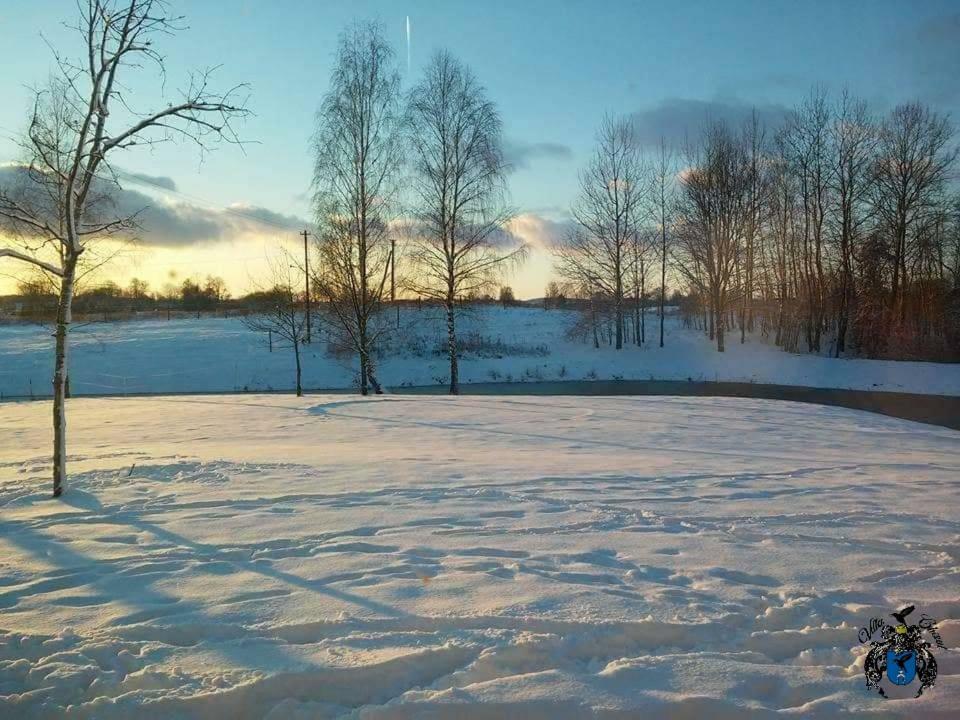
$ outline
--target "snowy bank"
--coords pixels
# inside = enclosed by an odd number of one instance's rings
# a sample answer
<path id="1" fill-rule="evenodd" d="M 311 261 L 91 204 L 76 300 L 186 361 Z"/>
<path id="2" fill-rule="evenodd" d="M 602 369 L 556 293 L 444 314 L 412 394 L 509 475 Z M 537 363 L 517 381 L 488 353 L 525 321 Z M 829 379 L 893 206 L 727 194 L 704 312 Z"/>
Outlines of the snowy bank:
<path id="1" fill-rule="evenodd" d="M 946 364 L 834 358 L 786 353 L 755 336 L 742 346 L 732 337 L 722 355 L 701 332 L 683 328 L 677 318 L 668 315 L 666 345 L 661 350 L 654 341 L 641 348 L 630 346 L 621 351 L 572 341 L 566 335 L 574 317 L 572 313 L 529 308 L 486 307 L 465 316 L 459 326 L 465 351 L 459 372 L 463 383 L 633 379 L 638 380 L 729 381 L 960 396 L 960 364 Z M 278 347 L 269 353 L 267 339 L 246 329 L 238 318 L 88 324 L 76 328 L 72 335 L 71 384 L 76 394 L 104 394 L 280 390 L 294 387 L 293 352 Z M 379 378 L 388 387 L 446 384 L 449 376 L 443 350 L 445 326 L 434 310 L 405 308 L 400 332 L 379 362 Z M 52 374 L 52 338 L 48 329 L 37 326 L 0 326 L 0 396 L 48 396 Z M 321 340 L 310 345 L 304 354 L 304 387 L 317 389 L 350 388 L 355 382 L 354 358 L 331 354 L 320 330 Z M 657 338 L 656 317 L 648 315 L 648 339 Z"/>

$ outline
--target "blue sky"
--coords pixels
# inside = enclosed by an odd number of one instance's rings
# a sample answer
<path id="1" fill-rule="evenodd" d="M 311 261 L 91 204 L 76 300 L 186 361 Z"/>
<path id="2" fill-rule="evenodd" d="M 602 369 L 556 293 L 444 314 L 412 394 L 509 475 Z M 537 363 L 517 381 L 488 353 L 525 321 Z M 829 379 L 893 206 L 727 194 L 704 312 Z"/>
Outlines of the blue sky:
<path id="1" fill-rule="evenodd" d="M 621 2 L 463 1 L 203 0 L 172 0 L 173 9 L 187 16 L 188 30 L 161 42 L 167 60 L 167 89 L 173 91 L 191 69 L 222 64 L 218 77 L 223 86 L 249 81 L 254 118 L 245 124 L 242 135 L 257 142 L 243 153 L 226 146 L 200 164 L 194 147 L 169 146 L 116 159 L 125 169 L 171 178 L 179 190 L 211 206 L 241 204 L 307 217 L 306 195 L 311 177 L 309 142 L 314 113 L 326 88 L 337 35 L 352 19 L 380 19 L 395 43 L 401 70 L 406 76 L 405 19 L 409 15 L 412 28 L 410 79 L 415 79 L 432 51 L 445 46 L 471 66 L 501 109 L 509 151 L 517 167 L 510 177 L 511 198 L 518 211 L 559 218 L 575 195 L 577 169 L 589 154 L 596 126 L 606 112 L 633 114 L 648 137 L 696 129 L 707 116 L 734 116 L 756 104 L 774 113 L 800 100 L 814 82 L 836 89 L 846 84 L 880 110 L 907 99 L 921 98 L 955 114 L 960 107 L 960 5 L 956 2 L 827 1 Z M 22 128 L 31 84 L 41 83 L 54 66 L 40 32 L 59 50 L 75 56 L 81 49 L 75 34 L 60 25 L 74 14 L 73 0 L 5 1 L 0 11 L 0 41 L 6 60 L 0 70 L 0 162 L 13 159 L 13 147 L 2 133 Z M 158 95 L 155 74 L 133 83 L 133 100 L 146 104 Z"/>

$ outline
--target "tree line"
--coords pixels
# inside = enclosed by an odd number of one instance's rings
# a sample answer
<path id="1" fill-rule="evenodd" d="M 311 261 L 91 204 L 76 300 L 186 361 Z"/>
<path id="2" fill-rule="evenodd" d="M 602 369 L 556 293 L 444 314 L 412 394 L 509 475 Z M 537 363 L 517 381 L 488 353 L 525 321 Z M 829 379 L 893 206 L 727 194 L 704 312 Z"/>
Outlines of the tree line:
<path id="1" fill-rule="evenodd" d="M 869 111 L 867 103 L 844 90 L 836 99 L 817 88 L 775 128 L 764 127 L 755 113 L 739 128 L 723 122 L 707 123 L 699 136 L 674 149 L 663 142 L 654 153 L 645 152 L 628 119 L 607 118 L 599 130 L 595 155 L 580 177 L 581 193 L 572 210 L 573 228 L 557 251 L 556 267 L 569 295 L 586 299 L 587 322 L 598 345 L 597 328 L 613 323 L 616 348 L 623 347 L 624 328 L 633 317 L 635 342 L 643 342 L 642 316 L 648 272 L 658 274 L 661 333 L 668 272 L 685 291 L 684 320 L 701 328 L 723 352 L 730 332 L 738 332 L 741 343 L 749 333 L 760 332 L 786 351 L 906 359 L 960 360 L 960 196 L 954 184 L 958 152 L 949 118 L 920 103 L 905 103 L 878 117 Z"/>
<path id="2" fill-rule="evenodd" d="M 101 314 L 108 315 L 168 310 L 202 312 L 257 307 L 257 293 L 250 293 L 239 298 L 232 298 L 223 279 L 215 275 L 208 275 L 204 278 L 196 277 L 183 279 L 180 283 L 168 282 L 161 290 L 153 291 L 147 281 L 134 277 L 124 287 L 111 280 L 94 283 L 78 284 L 73 298 L 73 310 L 80 314 Z M 56 319 L 58 288 L 41 275 L 17 281 L 16 294 L 6 298 L 5 305 L 19 307 L 18 316 L 43 321 Z"/>

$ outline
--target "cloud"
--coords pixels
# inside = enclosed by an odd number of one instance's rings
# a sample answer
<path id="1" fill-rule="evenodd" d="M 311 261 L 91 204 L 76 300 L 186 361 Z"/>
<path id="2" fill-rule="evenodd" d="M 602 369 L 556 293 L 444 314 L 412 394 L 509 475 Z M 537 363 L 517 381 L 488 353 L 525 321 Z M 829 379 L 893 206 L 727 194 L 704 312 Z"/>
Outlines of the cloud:
<path id="1" fill-rule="evenodd" d="M 530 168 L 531 162 L 542 158 L 552 160 L 570 160 L 573 155 L 572 150 L 564 144 L 552 142 L 537 142 L 533 143 L 509 140 L 504 140 L 504 157 L 514 170 Z"/>
<path id="2" fill-rule="evenodd" d="M 153 176 L 148 174 L 125 171 L 121 171 L 121 176 L 123 180 L 144 184 L 171 191 L 177 191 L 177 186 L 173 179 L 165 176 Z"/>
<path id="3" fill-rule="evenodd" d="M 489 237 L 490 244 L 502 250 L 511 250 L 525 243 L 531 249 L 550 251 L 569 231 L 570 221 L 556 221 L 532 212 L 524 212 L 513 217 L 501 228 L 494 231 Z M 418 220 L 410 218 L 403 218 L 394 221 L 392 228 L 402 236 L 411 239 L 423 232 L 427 232 L 426 227 Z"/>
<path id="4" fill-rule="evenodd" d="M 511 250 L 522 244 L 526 245 L 529 250 L 548 254 L 568 236 L 572 226 L 572 221 L 556 221 L 532 212 L 526 212 L 517 215 L 510 219 L 503 228 L 494 232 L 490 238 L 493 245 L 504 250 Z"/>
<path id="5" fill-rule="evenodd" d="M 110 194 L 110 208 L 103 213 L 117 217 L 136 216 L 139 229 L 133 234 L 142 245 L 162 247 L 180 247 L 231 240 L 245 236 L 294 232 L 307 225 L 306 221 L 295 216 L 282 214 L 256 205 L 235 204 L 224 208 L 210 208 L 185 201 L 175 201 L 150 195 L 125 187 L 119 187 L 103 182 L 98 190 Z M 27 195 L 35 204 L 42 205 L 42 197 L 38 195 L 31 198 L 29 193 L 38 193 L 39 187 L 29 180 L 25 168 L 19 164 L 0 165 L 0 189 L 6 188 Z M 160 181 L 151 185 L 163 187 L 163 181 L 175 188 L 175 183 L 168 178 L 151 178 Z"/>
<path id="6" fill-rule="evenodd" d="M 140 230 L 136 235 L 139 241 L 147 245 L 168 246 L 180 246 L 221 240 L 224 236 L 225 225 L 215 212 L 186 203 L 173 203 L 149 197 L 136 191 L 124 190 L 114 194 L 115 213 L 122 216 L 138 213 L 137 220 Z"/>
<path id="7" fill-rule="evenodd" d="M 761 122 L 769 129 L 775 129 L 782 125 L 789 111 L 786 106 L 771 103 L 751 104 L 738 99 L 698 100 L 694 99 L 673 98 L 662 101 L 654 107 L 636 112 L 630 116 L 641 143 L 652 146 L 657 145 L 662 138 L 675 146 L 682 146 L 688 139 L 692 140 L 698 137 L 705 125 L 711 122 L 723 121 L 734 127 L 740 126 L 751 117 L 751 113 L 755 110 Z"/>
<path id="8" fill-rule="evenodd" d="M 569 219 L 563 220 L 554 220 L 532 212 L 525 212 L 513 218 L 508 225 L 509 232 L 516 241 L 523 242 L 527 247 L 528 251 L 524 264 L 505 280 L 511 284 L 519 297 L 528 298 L 541 297 L 548 282 L 556 277 L 554 269 L 554 250 L 563 244 L 571 232 L 573 221 Z"/>
<path id="9" fill-rule="evenodd" d="M 431 230 L 419 219 L 408 217 L 391 220 L 390 227 L 399 237 L 414 241 L 418 238 L 426 238 L 430 236 Z M 486 237 L 487 242 L 494 247 L 503 250 L 513 250 L 523 243 L 523 239 L 514 234 L 509 223 L 505 227 L 493 229 Z"/>
<path id="10" fill-rule="evenodd" d="M 549 252 L 562 243 L 569 234 L 572 226 L 570 221 L 558 221 L 549 219 L 534 213 L 524 213 L 514 217 L 508 224 L 507 228 L 512 237 L 534 249 Z"/>
<path id="11" fill-rule="evenodd" d="M 139 231 L 136 235 L 141 244 L 168 247 L 173 247 L 230 240 L 245 236 L 296 232 L 308 224 L 303 219 L 278 213 L 263 207 L 253 205 L 235 204 L 222 209 L 212 209 L 185 202 L 172 202 L 147 196 L 136 191 L 122 190 L 117 193 L 114 201 L 118 214 L 124 215 L 139 212 L 138 219 Z"/>

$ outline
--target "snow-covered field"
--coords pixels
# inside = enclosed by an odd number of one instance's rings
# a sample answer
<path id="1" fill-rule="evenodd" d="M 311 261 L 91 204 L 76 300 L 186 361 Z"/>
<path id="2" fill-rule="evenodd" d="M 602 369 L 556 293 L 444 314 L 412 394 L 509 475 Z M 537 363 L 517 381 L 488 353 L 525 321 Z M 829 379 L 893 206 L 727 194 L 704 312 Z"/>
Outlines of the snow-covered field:
<path id="1" fill-rule="evenodd" d="M 73 479 L 61 502 L 48 499 L 48 403 L 0 404 L 0 718 L 421 718 L 691 718 L 960 717 L 960 652 L 937 650 L 940 678 L 920 699 L 883 700 L 865 687 L 857 628 L 909 602 L 936 618 L 947 646 L 960 646 L 960 432 L 849 410 L 757 400 L 689 398 L 388 397 L 365 400 L 335 396 L 253 396 L 87 399 L 70 401 Z"/>
<path id="2" fill-rule="evenodd" d="M 461 366 L 461 382 L 522 382 L 599 379 L 738 381 L 841 388 L 960 395 L 960 365 L 831 358 L 785 353 L 757 336 L 741 347 L 738 336 L 729 338 L 727 353 L 720 354 L 701 332 L 684 329 L 675 317 L 668 316 L 666 346 L 661 350 L 654 341 L 643 348 L 629 347 L 620 352 L 606 346 L 596 351 L 589 344 L 570 341 L 565 334 L 573 319 L 573 313 L 520 307 L 512 308 L 486 307 L 463 319 L 460 332 L 467 347 Z M 182 319 L 168 322 L 160 320 L 78 326 L 72 335 L 71 384 L 75 393 L 100 394 L 275 390 L 292 388 L 294 360 L 289 348 L 268 351 L 266 338 L 247 330 L 239 319 Z M 379 377 L 386 386 L 446 384 L 449 374 L 443 353 L 444 325 L 435 311 L 404 309 L 401 337 L 380 361 Z M 0 396 L 49 395 L 52 372 L 52 340 L 50 329 L 37 326 L 0 326 Z M 355 383 L 354 358 L 330 356 L 325 340 L 308 346 L 304 363 L 304 387 L 319 389 L 348 388 Z M 657 320 L 652 312 L 648 316 L 648 337 L 657 338 Z"/>

